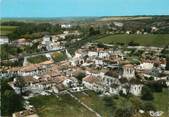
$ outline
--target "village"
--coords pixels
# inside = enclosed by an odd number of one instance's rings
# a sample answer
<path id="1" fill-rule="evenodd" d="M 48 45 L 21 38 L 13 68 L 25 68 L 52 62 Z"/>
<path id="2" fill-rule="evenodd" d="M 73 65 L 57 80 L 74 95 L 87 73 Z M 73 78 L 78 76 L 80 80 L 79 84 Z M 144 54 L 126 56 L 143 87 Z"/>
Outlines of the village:
<path id="1" fill-rule="evenodd" d="M 95 43 L 88 43 L 83 46 L 77 50 L 73 56 L 65 49 L 63 51 L 66 56 L 65 60 L 59 62 L 55 62 L 51 59 L 37 64 L 24 63 L 24 66 L 20 67 L 13 67 L 6 70 L 1 70 L 1 78 L 6 77 L 13 77 L 13 81 L 9 82 L 9 85 L 14 89 L 17 94 L 23 94 L 23 98 L 25 99 L 25 108 L 26 110 L 19 112 L 13 114 L 13 117 L 19 117 L 25 114 L 36 114 L 33 105 L 30 105 L 27 99 L 39 95 L 58 95 L 63 93 L 69 93 L 82 92 L 86 90 L 91 90 L 98 93 L 101 96 L 130 95 L 138 96 L 142 96 L 142 90 L 145 85 L 155 85 L 158 87 L 169 87 L 169 71 L 166 70 L 167 60 L 159 55 L 163 48 L 156 47 L 132 46 L 128 46 L 126 49 L 121 46 Z M 44 45 L 48 51 L 55 50 L 60 50 L 55 47 L 64 48 L 60 46 L 54 46 L 57 42 L 58 38 L 54 37 L 56 41 L 50 40 L 49 36 L 45 36 L 42 41 L 42 45 Z M 148 111 L 150 115 L 155 113 L 156 117 L 160 117 L 164 112 L 157 110 L 157 112 Z M 139 109 L 139 113 L 144 113 L 144 110 Z M 50 42 L 54 42 L 54 44 L 49 44 Z M 60 36 L 67 34 L 66 32 Z M 76 31 L 76 35 L 80 35 Z M 149 53 L 153 53 L 152 57 Z"/>

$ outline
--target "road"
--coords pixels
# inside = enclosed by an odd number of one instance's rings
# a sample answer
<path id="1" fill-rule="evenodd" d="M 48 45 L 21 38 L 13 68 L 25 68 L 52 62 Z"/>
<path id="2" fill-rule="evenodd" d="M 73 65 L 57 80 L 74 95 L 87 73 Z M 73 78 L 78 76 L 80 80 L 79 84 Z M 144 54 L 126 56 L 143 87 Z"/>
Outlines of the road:
<path id="1" fill-rule="evenodd" d="M 22 56 L 25 58 L 26 57 L 27 58 L 36 56 L 41 55 L 48 54 L 58 51 L 64 51 L 66 49 L 57 49 L 59 50 L 46 51 L 38 53 L 34 53 L 27 55 Z M 2 61 L 6 62 L 4 61 L 15 61 L 19 59 L 16 57 L 15 58 L 11 58 L 7 60 L 0 60 L 0 62 Z"/>

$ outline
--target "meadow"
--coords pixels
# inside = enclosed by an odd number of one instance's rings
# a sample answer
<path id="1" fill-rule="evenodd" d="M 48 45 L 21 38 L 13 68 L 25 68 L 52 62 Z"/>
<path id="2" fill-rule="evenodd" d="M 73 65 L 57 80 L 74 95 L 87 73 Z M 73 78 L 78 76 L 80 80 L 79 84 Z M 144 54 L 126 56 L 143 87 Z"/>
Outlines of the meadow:
<path id="1" fill-rule="evenodd" d="M 0 35 L 3 36 L 8 35 L 8 34 L 13 32 L 14 30 L 15 32 L 16 26 L 0 26 Z"/>
<path id="2" fill-rule="evenodd" d="M 97 40 L 95 41 L 98 42 L 109 44 L 123 44 L 128 45 L 129 42 L 134 42 L 140 44 L 138 45 L 147 46 L 160 46 L 162 47 L 168 44 L 169 44 L 169 34 L 150 34 L 142 35 L 130 34 L 132 35 L 124 34 L 114 34 L 116 35 L 111 35 L 101 38 L 100 38 Z"/>

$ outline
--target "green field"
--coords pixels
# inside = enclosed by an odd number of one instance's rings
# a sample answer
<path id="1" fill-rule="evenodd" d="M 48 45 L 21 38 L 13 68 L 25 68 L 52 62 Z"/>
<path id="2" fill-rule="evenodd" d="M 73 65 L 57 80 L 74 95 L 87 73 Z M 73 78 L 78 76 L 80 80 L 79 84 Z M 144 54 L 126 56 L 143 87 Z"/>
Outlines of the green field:
<path id="1" fill-rule="evenodd" d="M 96 117 L 95 114 L 92 113 L 85 108 L 75 100 L 71 97 L 68 95 L 62 95 L 57 98 L 56 96 L 40 96 L 31 98 L 30 101 L 35 107 L 36 109 L 37 107 L 38 115 L 41 117 Z"/>
<path id="2" fill-rule="evenodd" d="M 114 102 L 113 106 L 106 106 L 104 99 L 104 97 L 102 97 L 98 96 L 95 92 L 91 91 L 85 91 L 85 93 L 77 93 L 75 94 L 80 100 L 93 109 L 104 117 L 109 117 L 113 116 L 113 114 L 117 108 L 117 107 L 120 108 L 130 107 L 132 105 L 130 101 L 123 97 L 120 97 L 119 95 L 118 99 L 114 99 L 112 96 L 112 100 L 114 100 Z M 113 107 L 114 106 L 116 107 Z"/>
<path id="3" fill-rule="evenodd" d="M 40 63 L 48 60 L 48 58 L 44 55 L 40 55 L 32 57 L 31 57 L 27 59 L 28 61 L 29 62 L 33 64 Z"/>
<path id="4" fill-rule="evenodd" d="M 68 95 L 60 95 L 59 97 L 53 96 L 40 96 L 31 98 L 30 101 L 37 109 L 38 113 L 40 116 L 41 117 L 95 117 L 95 115 L 89 111 L 80 104 L 75 100 Z M 119 96 L 117 97 L 119 98 L 112 98 L 114 101 L 115 108 L 111 106 L 110 107 L 105 105 L 105 101 L 104 101 L 103 97 L 98 96 L 95 92 L 91 91 L 86 91 L 84 92 L 74 93 L 74 95 L 87 105 L 100 114 L 104 117 L 108 117 L 113 116 L 114 111 L 118 108 L 124 108 L 129 107 L 129 109 L 132 105 L 131 99 L 138 98 L 139 100 L 139 97 L 130 97 L 129 99 Z M 165 113 L 161 116 L 163 117 L 167 117 L 168 113 L 169 96 L 168 91 L 167 89 L 164 89 L 164 91 L 160 93 L 154 93 L 154 99 L 152 102 L 159 111 L 163 111 Z"/>
<path id="5" fill-rule="evenodd" d="M 154 105 L 156 106 L 158 110 L 163 111 L 165 112 L 163 116 L 161 117 L 167 117 L 168 114 L 169 116 L 169 90 L 168 89 L 164 89 L 163 92 L 159 93 L 154 93 L 154 97 L 155 97 L 153 101 Z"/>
<path id="6" fill-rule="evenodd" d="M 0 35 L 6 35 L 13 32 L 16 28 L 16 26 L 0 26 Z"/>
<path id="7" fill-rule="evenodd" d="M 126 45 L 130 42 L 132 41 L 141 44 L 139 45 L 148 46 L 166 46 L 164 45 L 169 44 L 169 34 L 156 34 L 152 35 L 154 34 L 141 35 L 137 35 L 133 34 L 129 35 L 125 34 L 119 34 L 115 35 L 112 35 L 98 39 L 97 42 L 100 42 L 108 44 L 115 44 L 122 43 Z"/>
<path id="8" fill-rule="evenodd" d="M 96 93 L 91 91 L 88 91 L 85 93 L 89 95 L 87 95 L 80 93 L 76 93 L 75 95 L 82 101 L 90 107 L 92 108 L 99 113 L 104 117 L 110 116 L 112 115 L 112 111 L 111 108 L 109 108 L 105 106 L 103 98 L 98 96 L 97 94 L 96 96 Z M 157 110 L 162 111 L 165 113 L 161 116 L 164 117 L 168 117 L 167 114 L 168 116 L 169 104 L 169 91 L 166 89 L 164 89 L 163 92 L 159 93 L 154 93 L 154 100 L 152 102 L 155 106 Z M 120 108 L 131 107 L 132 105 L 132 104 L 131 100 L 136 97 L 131 97 L 128 99 L 120 96 L 119 95 L 117 99 L 112 99 L 114 100 L 117 107 Z M 139 97 L 136 98 L 140 99 L 139 98 Z"/>

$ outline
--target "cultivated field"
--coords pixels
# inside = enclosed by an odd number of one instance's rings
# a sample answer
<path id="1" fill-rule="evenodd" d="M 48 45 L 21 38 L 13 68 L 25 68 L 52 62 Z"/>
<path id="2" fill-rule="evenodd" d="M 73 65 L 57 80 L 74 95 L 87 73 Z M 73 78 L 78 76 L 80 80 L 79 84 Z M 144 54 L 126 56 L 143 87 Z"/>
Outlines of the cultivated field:
<path id="1" fill-rule="evenodd" d="M 129 35 L 125 34 L 115 34 L 117 35 L 112 35 L 98 39 L 97 42 L 100 42 L 108 44 L 115 44 L 122 43 L 126 45 L 128 45 L 128 43 L 132 41 L 144 46 L 166 46 L 164 45 L 169 44 L 169 34 L 156 34 L 152 35 L 154 34 L 141 35 L 137 35 L 133 34 Z"/>
<path id="2" fill-rule="evenodd" d="M 158 110 L 163 111 L 165 112 L 162 117 L 168 117 L 169 113 L 169 90 L 167 89 L 163 89 L 163 92 L 159 93 L 154 93 L 154 97 L 155 97 L 153 101 L 154 105 L 156 106 Z"/>
<path id="3" fill-rule="evenodd" d="M 35 97 L 30 99 L 30 102 L 37 108 L 38 114 L 41 117 L 96 117 L 94 113 L 91 112 L 85 108 L 75 100 L 71 97 L 68 95 L 62 95 L 58 97 L 54 96 L 41 96 Z"/>
<path id="4" fill-rule="evenodd" d="M 0 26 L 0 35 L 3 35 L 4 36 L 12 32 L 16 29 L 16 26 Z"/>
<path id="5" fill-rule="evenodd" d="M 95 117 L 95 115 L 89 111 L 80 104 L 78 102 L 68 95 L 60 95 L 59 97 L 53 96 L 40 96 L 31 98 L 30 101 L 37 109 L 38 113 L 40 116 L 41 117 Z M 139 99 L 139 97 L 133 97 L 133 96 L 128 99 L 120 96 L 117 97 L 119 98 L 112 98 L 114 101 L 114 104 L 112 106 L 106 104 L 103 97 L 98 96 L 95 92 L 91 91 L 86 91 L 84 92 L 74 93 L 74 95 L 87 105 L 100 114 L 104 117 L 108 117 L 113 116 L 113 112 L 118 108 L 124 108 L 133 106 L 131 100 L 136 99 L 136 98 Z M 168 91 L 168 89 L 164 89 L 164 91 L 160 93 L 154 93 L 154 100 L 149 102 L 152 102 L 158 110 L 162 111 L 165 113 L 161 116 L 163 117 L 167 117 L 168 113 L 168 107 L 167 102 L 169 102 Z M 114 107 L 114 105 L 115 103 L 116 107 Z"/>

